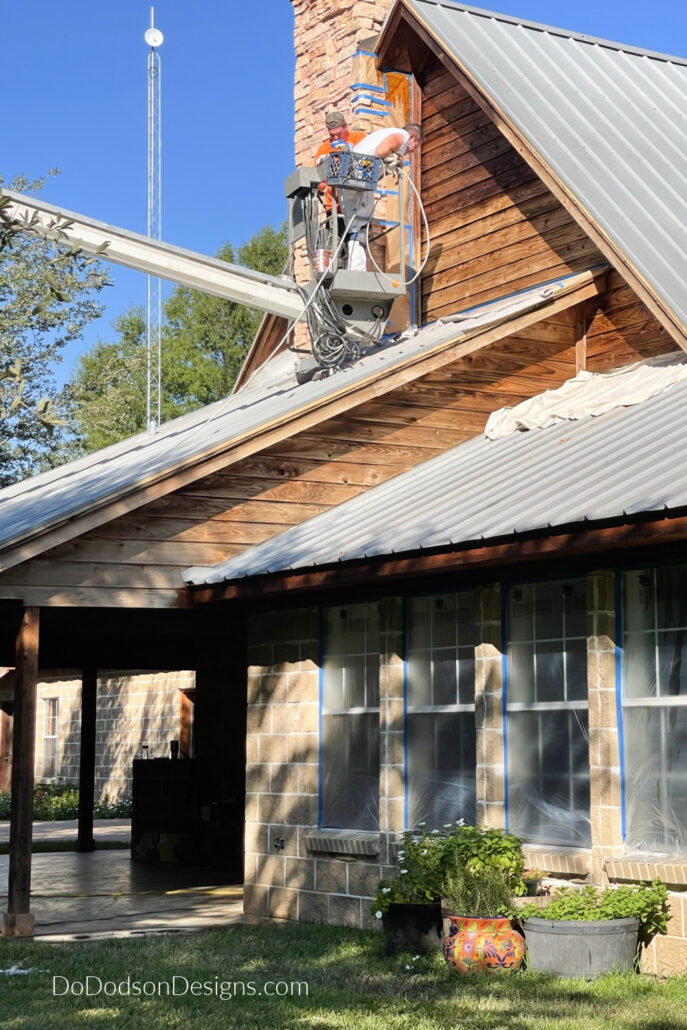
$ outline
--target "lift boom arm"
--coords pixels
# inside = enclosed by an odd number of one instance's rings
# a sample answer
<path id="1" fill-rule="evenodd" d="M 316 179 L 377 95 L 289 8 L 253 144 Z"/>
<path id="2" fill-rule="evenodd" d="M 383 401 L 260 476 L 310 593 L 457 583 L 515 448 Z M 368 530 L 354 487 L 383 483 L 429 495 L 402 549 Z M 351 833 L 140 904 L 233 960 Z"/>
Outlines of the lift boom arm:
<path id="1" fill-rule="evenodd" d="M 3 209 L 14 219 L 36 216 L 39 232 L 50 232 L 51 223 L 66 220 L 72 223 L 64 230 L 70 244 L 79 244 L 83 252 L 161 278 L 295 321 L 302 318 L 304 304 L 294 281 L 286 277 L 282 279 L 238 266 L 166 243 L 59 208 L 19 193 L 3 190 L 3 195 L 10 203 Z"/>

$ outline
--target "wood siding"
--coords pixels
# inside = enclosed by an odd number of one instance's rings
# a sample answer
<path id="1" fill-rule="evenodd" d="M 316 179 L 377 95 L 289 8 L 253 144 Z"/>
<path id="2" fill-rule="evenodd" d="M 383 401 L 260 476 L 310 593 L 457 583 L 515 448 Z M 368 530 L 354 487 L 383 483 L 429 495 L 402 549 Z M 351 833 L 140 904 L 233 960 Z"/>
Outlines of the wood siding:
<path id="1" fill-rule="evenodd" d="M 575 372 L 575 313 L 573 308 L 508 339 L 395 390 L 242 461 L 155 500 L 145 506 L 5 572 L 0 578 L 0 597 L 23 597 L 26 603 L 44 605 L 178 607 L 188 603 L 180 572 L 191 565 L 212 565 L 387 480 L 480 432 L 492 410 L 505 404 L 512 405 L 547 388 L 555 387 Z"/>
<path id="2" fill-rule="evenodd" d="M 586 337 L 587 368 L 591 371 L 602 372 L 639 360 L 678 350 L 677 345 L 670 335 L 617 272 L 613 271 L 609 276 L 607 293 L 599 303 L 592 303 Z"/>
<path id="3" fill-rule="evenodd" d="M 431 238 L 431 254 L 421 284 L 423 322 L 595 265 L 606 260 L 587 235 L 452 75 L 433 58 L 424 72 L 422 83 L 422 122 L 426 136 L 421 151 L 421 183 Z"/>

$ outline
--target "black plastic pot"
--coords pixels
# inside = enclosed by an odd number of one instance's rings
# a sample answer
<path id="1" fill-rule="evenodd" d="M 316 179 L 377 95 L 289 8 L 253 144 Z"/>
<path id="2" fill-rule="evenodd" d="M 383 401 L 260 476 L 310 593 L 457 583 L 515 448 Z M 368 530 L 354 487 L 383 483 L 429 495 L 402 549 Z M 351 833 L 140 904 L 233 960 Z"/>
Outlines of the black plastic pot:
<path id="1" fill-rule="evenodd" d="M 610 972 L 624 972 L 632 970 L 637 950 L 639 922 L 633 918 L 614 919 L 599 921 L 577 921 L 551 920 L 544 918 L 529 918 L 522 923 L 527 945 L 527 968 L 561 976 L 591 979 Z"/>
<path id="2" fill-rule="evenodd" d="M 388 953 L 410 952 L 417 954 L 441 949 L 443 938 L 443 926 L 440 903 L 392 903 L 382 917 L 382 921 L 386 939 Z"/>

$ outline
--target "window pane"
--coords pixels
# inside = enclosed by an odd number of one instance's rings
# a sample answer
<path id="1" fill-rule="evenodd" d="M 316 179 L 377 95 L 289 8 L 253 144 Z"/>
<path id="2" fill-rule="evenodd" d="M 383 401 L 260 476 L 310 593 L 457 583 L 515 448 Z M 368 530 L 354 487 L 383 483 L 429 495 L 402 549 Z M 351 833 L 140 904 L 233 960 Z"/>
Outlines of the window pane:
<path id="1" fill-rule="evenodd" d="M 455 603 L 452 597 L 444 597 L 435 599 L 433 611 L 433 625 L 432 644 L 434 648 L 455 646 L 456 640 L 456 626 Z"/>
<path id="2" fill-rule="evenodd" d="M 563 591 L 565 622 L 565 633 L 567 638 L 574 637 L 587 637 L 587 601 L 586 580 L 569 580 L 563 584 Z"/>
<path id="3" fill-rule="evenodd" d="M 464 818 L 467 823 L 474 823 L 476 817 L 475 792 L 476 751 L 474 713 L 423 713 L 409 714 L 407 720 L 408 770 L 408 824 L 412 829 L 424 821 L 429 829 L 440 829 L 444 824 Z"/>
<path id="4" fill-rule="evenodd" d="M 664 708 L 660 707 L 644 708 L 626 708 L 623 717 L 625 745 L 627 836 L 628 845 L 641 850 L 682 851 L 687 845 L 687 711 L 684 707 Z"/>
<path id="5" fill-rule="evenodd" d="M 687 568 L 683 566 L 673 566 L 665 568 L 656 568 L 657 626 L 666 628 L 687 626 Z"/>
<path id="6" fill-rule="evenodd" d="M 659 694 L 664 697 L 673 697 L 687 694 L 687 633 L 684 629 L 672 632 L 659 632 L 657 636 L 659 683 Z"/>
<path id="7" fill-rule="evenodd" d="M 657 689 L 656 678 L 656 660 L 654 635 L 643 633 L 624 634 L 623 647 L 623 696 L 629 698 L 656 696 Z"/>
<path id="8" fill-rule="evenodd" d="M 508 702 L 533 702 L 535 697 L 534 647 L 532 643 L 525 644 L 510 644 L 508 651 Z"/>
<path id="9" fill-rule="evenodd" d="M 586 638 L 577 640 L 567 640 L 565 653 L 567 700 L 586 700 L 588 695 L 587 670 L 587 642 Z"/>
<path id="10" fill-rule="evenodd" d="M 537 639 L 548 638 L 560 638 L 563 633 L 563 603 L 562 584 L 557 581 L 536 584 L 535 591 L 535 634 Z"/>
<path id="11" fill-rule="evenodd" d="M 561 701 L 565 700 L 564 679 L 564 659 L 562 647 L 562 642 L 550 642 L 542 643 L 538 642 L 536 646 L 535 668 L 536 672 L 536 701 Z"/>
<path id="12" fill-rule="evenodd" d="M 458 652 L 458 703 L 463 704 L 474 704 L 475 688 L 475 668 L 474 647 L 468 648 L 460 648 Z"/>
<path id="13" fill-rule="evenodd" d="M 322 825 L 327 827 L 370 830 L 378 829 L 379 759 L 379 714 L 375 712 L 350 715 L 331 715 L 323 717 L 322 776 Z"/>
<path id="14" fill-rule="evenodd" d="M 407 661 L 407 698 L 409 707 L 430 705 L 432 701 L 431 676 L 431 664 L 428 652 L 410 656 Z"/>
<path id="15" fill-rule="evenodd" d="M 514 641 L 526 641 L 534 639 L 534 588 L 530 586 L 524 586 L 513 589 L 510 594 L 509 605 L 509 640 Z"/>
<path id="16" fill-rule="evenodd" d="M 378 825 L 379 742 L 379 626 L 378 605 L 369 604 L 330 609 L 325 614 L 322 740 L 322 785 L 321 800 L 323 825 L 345 829 L 376 829 Z M 350 714 L 347 709 L 374 709 Z"/>
<path id="17" fill-rule="evenodd" d="M 407 642 L 408 650 L 429 649 L 431 645 L 431 598 L 415 598 L 408 601 L 407 610 Z"/>
<path id="18" fill-rule="evenodd" d="M 623 624 L 626 632 L 631 633 L 654 628 L 654 585 L 653 572 L 649 570 L 638 570 L 624 574 L 623 580 Z"/>
<path id="19" fill-rule="evenodd" d="M 433 664 L 433 697 L 432 704 L 437 705 L 451 705 L 457 703 L 456 661 L 456 654 L 455 649 L 444 649 L 435 653 Z"/>
<path id="20" fill-rule="evenodd" d="M 590 843 L 588 737 L 586 712 L 556 711 L 509 712 L 507 722 L 509 766 L 509 824 L 513 832 L 529 840 L 587 847 Z"/>

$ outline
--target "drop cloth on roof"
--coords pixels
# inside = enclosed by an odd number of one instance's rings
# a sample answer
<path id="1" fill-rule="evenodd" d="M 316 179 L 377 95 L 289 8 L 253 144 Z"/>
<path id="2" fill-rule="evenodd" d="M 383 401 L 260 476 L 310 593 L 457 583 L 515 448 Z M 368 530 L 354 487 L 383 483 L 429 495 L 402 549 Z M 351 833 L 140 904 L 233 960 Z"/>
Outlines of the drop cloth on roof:
<path id="1" fill-rule="evenodd" d="M 660 393 L 687 377 L 687 355 L 679 351 L 604 373 L 583 371 L 557 389 L 546 391 L 513 407 L 504 407 L 491 414 L 484 431 L 486 438 L 495 440 L 514 432 L 548 427 L 563 420 L 577 420 L 589 415 L 600 415 L 615 408 L 634 405 Z"/>

